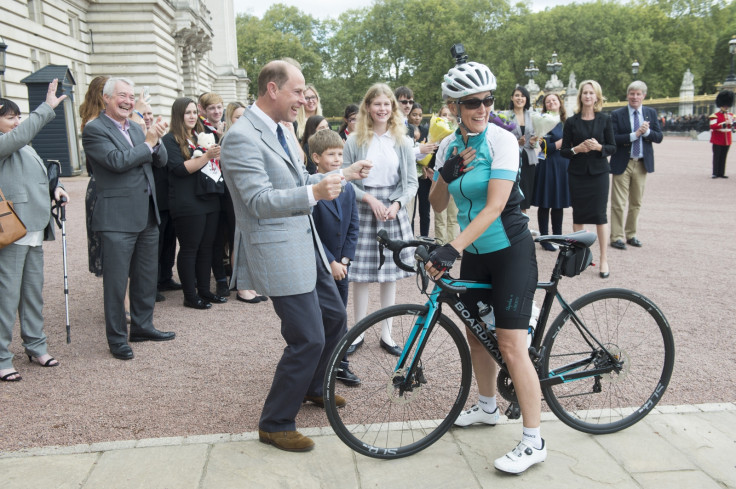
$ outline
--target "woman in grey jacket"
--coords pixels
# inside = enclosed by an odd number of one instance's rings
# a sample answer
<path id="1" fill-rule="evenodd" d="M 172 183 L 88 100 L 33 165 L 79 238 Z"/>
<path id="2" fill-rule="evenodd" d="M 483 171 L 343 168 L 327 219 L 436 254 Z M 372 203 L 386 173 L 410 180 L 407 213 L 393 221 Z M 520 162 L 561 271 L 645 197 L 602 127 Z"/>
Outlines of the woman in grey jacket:
<path id="1" fill-rule="evenodd" d="M 27 228 L 26 236 L 12 244 L 0 249 L 0 380 L 10 382 L 21 381 L 21 376 L 13 367 L 12 360 L 13 356 L 9 349 L 17 311 L 19 317 L 24 349 L 30 361 L 45 367 L 53 367 L 60 364 L 47 351 L 47 341 L 43 329 L 43 250 L 44 230 L 51 226 L 49 181 L 45 164 L 36 152 L 28 145 L 44 126 L 55 117 L 54 110 L 67 96 L 56 97 L 57 79 L 49 84 L 46 100 L 21 123 L 18 105 L 7 99 L 0 98 L 0 187 L 8 200 L 13 201 L 16 212 Z M 54 200 L 70 197 L 59 185 L 54 191 Z"/>

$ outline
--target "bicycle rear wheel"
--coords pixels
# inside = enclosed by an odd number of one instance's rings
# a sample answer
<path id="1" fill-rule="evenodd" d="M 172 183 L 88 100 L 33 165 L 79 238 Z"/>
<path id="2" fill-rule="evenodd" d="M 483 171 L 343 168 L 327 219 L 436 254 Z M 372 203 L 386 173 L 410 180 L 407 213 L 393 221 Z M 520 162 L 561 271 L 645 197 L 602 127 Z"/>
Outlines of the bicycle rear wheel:
<path id="1" fill-rule="evenodd" d="M 573 428 L 587 433 L 598 434 L 612 433 L 631 426 L 648 414 L 662 397 L 668 385 L 673 368 L 675 349 L 672 333 L 667 320 L 659 309 L 645 297 L 632 291 L 623 289 L 604 289 L 589 293 L 573 302 L 571 306 L 587 329 L 622 365 L 608 373 L 541 387 L 546 402 L 559 419 Z M 570 374 L 604 367 L 611 364 L 608 357 L 588 334 L 578 328 L 567 311 L 563 311 L 555 320 L 545 337 L 543 368 L 546 376 Z M 577 363 L 577 369 L 570 368 Z"/>
<path id="2" fill-rule="evenodd" d="M 417 320 L 422 321 L 428 310 L 427 306 L 397 305 L 376 312 L 366 317 L 348 332 L 335 349 L 326 372 L 324 392 L 327 416 L 332 427 L 340 439 L 355 451 L 367 456 L 384 459 L 405 457 L 426 448 L 439 439 L 451 426 L 465 404 L 472 377 L 469 348 L 463 335 L 450 319 L 442 314 L 427 336 L 424 347 L 420 354 L 420 369 L 411 374 L 404 368 L 396 369 L 399 358 L 388 353 L 379 345 L 383 325 L 387 320 L 392 322 L 392 339 L 404 349 Z M 336 380 L 337 371 L 347 349 L 359 335 L 364 335 L 364 343 L 349 358 L 350 368 L 362 381 L 359 386 L 349 387 Z M 339 409 L 334 405 L 335 394 L 346 398 L 348 405 Z M 407 355 L 407 365 L 416 352 L 416 341 Z"/>

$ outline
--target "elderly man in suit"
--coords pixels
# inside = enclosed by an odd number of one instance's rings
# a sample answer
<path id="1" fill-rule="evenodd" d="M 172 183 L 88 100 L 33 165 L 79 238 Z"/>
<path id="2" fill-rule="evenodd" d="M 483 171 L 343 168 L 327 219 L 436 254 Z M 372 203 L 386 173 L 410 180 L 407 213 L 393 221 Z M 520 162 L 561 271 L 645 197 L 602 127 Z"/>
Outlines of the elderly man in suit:
<path id="1" fill-rule="evenodd" d="M 126 360 L 134 358 L 128 342 L 173 340 L 175 333 L 158 331 L 153 325 L 153 312 L 157 289 L 157 282 L 159 219 L 152 165 L 161 167 L 167 164 L 167 152 L 159 140 L 166 132 L 167 124 L 160 118 L 145 132 L 136 124 L 130 124 L 128 118 L 135 105 L 134 85 L 129 80 L 113 77 L 108 80 L 102 90 L 106 108 L 99 117 L 85 126 L 83 134 L 83 144 L 87 159 L 95 174 L 98 196 L 92 217 L 92 230 L 100 232 L 103 249 L 103 277 L 106 332 L 110 351 L 115 358 Z M 124 308 L 124 299 L 128 278 L 130 278 L 130 301 L 131 323 L 129 339 Z"/>
<path id="2" fill-rule="evenodd" d="M 281 322 L 281 333 L 287 345 L 279 362 L 259 422 L 259 440 L 287 451 L 309 451 L 315 443 L 295 430 L 295 419 L 302 403 L 308 401 L 323 407 L 323 378 L 327 362 L 339 339 L 346 331 L 347 317 L 311 216 L 310 208 L 320 200 L 333 200 L 340 194 L 342 177 L 348 180 L 367 177 L 371 164 L 365 161 L 357 162 L 340 172 L 309 175 L 300 156 L 297 143 L 285 124 L 295 120 L 299 108 L 305 104 L 305 80 L 299 68 L 291 62 L 281 60 L 268 63 L 258 76 L 258 99 L 224 136 L 220 159 L 226 184 L 231 190 L 236 218 L 233 281 L 239 288 L 252 289 L 270 297 Z M 336 395 L 335 401 L 339 407 L 347 401 Z"/>
<path id="3" fill-rule="evenodd" d="M 654 171 L 654 160 L 652 143 L 660 143 L 663 137 L 656 110 L 641 106 L 647 92 L 647 85 L 641 81 L 634 81 L 627 88 L 628 106 L 612 112 L 611 118 L 617 150 L 611 157 L 610 163 L 612 175 L 611 212 L 611 229 L 610 242 L 612 247 L 625 251 L 627 244 L 641 248 L 642 244 L 637 235 L 638 218 L 642 202 L 647 174 Z M 628 211 L 624 227 L 624 213 L 628 200 Z"/>

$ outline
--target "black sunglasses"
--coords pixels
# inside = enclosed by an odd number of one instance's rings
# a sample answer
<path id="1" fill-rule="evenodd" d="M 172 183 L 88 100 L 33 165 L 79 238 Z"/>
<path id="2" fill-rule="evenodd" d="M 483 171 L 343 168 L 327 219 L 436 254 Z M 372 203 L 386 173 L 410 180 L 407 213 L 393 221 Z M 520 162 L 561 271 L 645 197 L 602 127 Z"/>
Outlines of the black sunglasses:
<path id="1" fill-rule="evenodd" d="M 413 104 L 414 102 L 414 100 L 412 99 L 402 99 L 404 100 L 399 100 L 400 103 L 405 105 L 409 104 Z"/>
<path id="2" fill-rule="evenodd" d="M 488 96 L 483 99 L 473 98 L 465 100 L 457 101 L 458 104 L 466 106 L 468 109 L 473 110 L 478 109 L 482 103 L 486 108 L 490 108 L 494 102 L 494 96 Z"/>

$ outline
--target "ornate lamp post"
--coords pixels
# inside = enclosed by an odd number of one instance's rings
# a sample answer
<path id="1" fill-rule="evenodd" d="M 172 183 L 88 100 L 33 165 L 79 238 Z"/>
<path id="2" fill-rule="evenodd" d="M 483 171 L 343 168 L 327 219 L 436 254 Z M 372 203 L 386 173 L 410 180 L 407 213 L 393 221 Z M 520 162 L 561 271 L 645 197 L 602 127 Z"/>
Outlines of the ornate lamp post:
<path id="1" fill-rule="evenodd" d="M 530 102 L 533 106 L 535 101 L 537 96 L 540 91 L 539 87 L 534 80 L 535 76 L 539 73 L 539 68 L 535 64 L 534 60 L 530 58 L 529 62 L 529 66 L 525 68 L 524 73 L 529 78 L 529 82 L 527 83 L 526 88 L 529 92 L 530 96 Z"/>
<path id="2" fill-rule="evenodd" d="M 734 56 L 736 53 L 736 36 L 733 36 L 729 43 L 729 52 L 731 55 L 731 68 L 730 73 L 726 80 L 728 82 L 736 82 L 736 74 L 734 70 Z"/>
<path id="3" fill-rule="evenodd" d="M 640 66 L 639 62 L 635 59 L 633 63 L 631 65 L 631 72 L 634 78 L 636 78 L 639 73 L 639 70 Z"/>
<path id="4" fill-rule="evenodd" d="M 558 61 L 558 56 L 556 52 L 553 52 L 551 61 L 547 63 L 546 67 L 548 72 L 552 74 L 550 78 L 545 85 L 545 90 L 549 92 L 553 92 L 557 93 L 561 92 L 564 87 L 562 83 L 558 78 L 557 73 L 561 72 L 562 63 Z"/>
<path id="5" fill-rule="evenodd" d="M 6 68 L 6 51 L 8 47 L 4 40 L 0 35 L 0 77 L 4 77 L 4 75 Z M 0 96 L 2 96 L 2 92 L 1 90 L 2 86 L 0 83 Z"/>
<path id="6" fill-rule="evenodd" d="M 533 81 L 535 77 L 538 73 L 539 69 L 535 64 L 534 60 L 530 58 L 529 65 L 524 71 L 527 77 L 532 81 Z"/>

